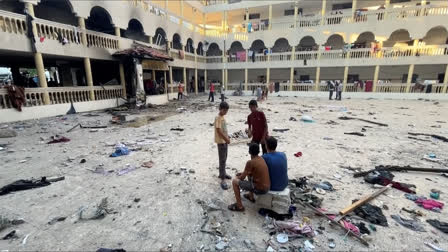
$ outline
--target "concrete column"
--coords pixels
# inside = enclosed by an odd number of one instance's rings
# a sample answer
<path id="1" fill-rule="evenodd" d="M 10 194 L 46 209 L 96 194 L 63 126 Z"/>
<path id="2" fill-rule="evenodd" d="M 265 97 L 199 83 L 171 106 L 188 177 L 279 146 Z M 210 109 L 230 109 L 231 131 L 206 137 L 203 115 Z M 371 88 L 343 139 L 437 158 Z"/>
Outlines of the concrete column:
<path id="1" fill-rule="evenodd" d="M 198 70 L 199 69 L 195 68 L 195 83 L 194 81 L 195 89 L 195 93 L 197 96 L 198 92 Z"/>
<path id="2" fill-rule="evenodd" d="M 154 69 L 152 69 L 152 80 L 155 81 L 156 79 L 156 73 Z"/>
<path id="3" fill-rule="evenodd" d="M 167 79 L 166 71 L 163 71 L 164 75 L 164 84 L 165 94 L 168 94 L 168 90 Z"/>
<path id="4" fill-rule="evenodd" d="M 352 17 L 353 19 L 357 8 L 357 0 L 352 0 Z"/>
<path id="5" fill-rule="evenodd" d="M 181 11 L 180 15 L 181 13 L 180 25 L 184 24 L 183 23 L 184 15 L 184 0 L 180 0 L 180 13 Z"/>
<path id="6" fill-rule="evenodd" d="M 412 76 L 414 72 L 414 64 L 411 64 L 409 67 L 407 82 L 406 89 L 406 93 L 409 93 L 411 88 L 412 78 Z"/>
<path id="7" fill-rule="evenodd" d="M 121 62 L 119 65 L 120 82 L 121 85 L 123 89 L 122 94 L 123 92 L 123 97 L 127 98 L 126 89 L 126 84 L 125 79 L 124 66 Z"/>
<path id="8" fill-rule="evenodd" d="M 170 88 L 170 93 L 173 93 L 174 91 L 173 86 L 174 84 L 172 70 L 172 66 L 169 66 L 169 71 L 170 85 L 171 83 Z"/>
<path id="9" fill-rule="evenodd" d="M 189 89 L 187 81 L 187 68 L 184 67 L 183 70 L 183 76 L 184 88 L 184 92 L 187 93 L 188 93 L 188 89 Z"/>
<path id="10" fill-rule="evenodd" d="M 249 33 L 248 26 L 249 21 L 250 23 L 249 18 L 249 10 L 250 9 L 246 8 L 246 14 L 245 12 L 246 20 L 245 18 L 246 24 L 246 32 Z"/>
<path id="11" fill-rule="evenodd" d="M 248 54 L 249 50 L 247 49 L 246 48 L 246 53 L 245 62 L 248 62 Z"/>
<path id="12" fill-rule="evenodd" d="M 207 69 L 204 69 L 204 78 L 205 84 L 205 88 L 206 90 L 208 86 L 207 73 Z"/>
<path id="13" fill-rule="evenodd" d="M 349 67 L 347 66 L 346 65 L 344 69 L 343 84 L 343 92 L 347 91 L 346 90 L 348 78 Z"/>
<path id="14" fill-rule="evenodd" d="M 115 36 L 117 36 L 118 42 L 118 48 L 121 48 L 120 40 L 121 34 L 120 28 L 119 27 L 115 27 Z M 152 42 L 150 38 L 150 40 L 150 45 Z M 84 22 L 84 19 L 83 20 Z"/>
<path id="15" fill-rule="evenodd" d="M 292 47 L 291 57 L 291 61 L 294 61 L 295 59 L 295 53 L 296 47 L 294 44 Z"/>
<path id="16" fill-rule="evenodd" d="M 244 90 L 247 91 L 248 89 L 248 70 L 249 69 L 245 68 L 245 83 Z"/>
<path id="17" fill-rule="evenodd" d="M 222 80 L 221 78 L 222 82 L 221 80 L 223 86 L 224 84 L 225 86 L 225 69 L 222 69 Z"/>
<path id="18" fill-rule="evenodd" d="M 34 55 L 34 59 L 38 77 L 39 81 L 39 85 L 40 87 L 45 89 L 43 93 L 43 99 L 44 105 L 48 105 L 50 104 L 50 100 L 47 88 L 48 88 L 44 65 L 43 60 L 42 54 L 38 52 L 37 51 Z M 29 2 L 25 2 L 25 7 L 27 10 L 30 16 L 35 17 L 34 10 L 34 5 Z M 37 34 L 37 28 L 34 22 L 32 22 L 32 27 L 33 35 L 36 36 Z"/>
<path id="19" fill-rule="evenodd" d="M 381 66 L 377 65 L 376 64 L 375 69 L 373 82 L 373 86 L 372 91 L 375 92 L 376 92 L 378 80 L 380 67 Z"/>
<path id="20" fill-rule="evenodd" d="M 87 46 L 87 36 L 85 30 L 86 29 L 85 22 L 84 18 L 80 17 L 78 17 L 78 25 L 83 31 L 81 33 L 81 41 L 83 45 Z M 119 35 L 117 36 L 120 36 L 120 31 L 119 31 L 118 29 L 118 33 Z M 116 30 L 115 32 L 117 32 Z M 115 34 L 117 35 L 117 33 Z"/>
<path id="21" fill-rule="evenodd" d="M 91 66 L 90 62 L 90 58 L 86 58 L 88 57 L 84 58 L 84 65 L 86 76 L 87 84 L 90 89 L 90 100 L 93 101 L 95 100 L 95 96 L 93 88 L 93 82 Z"/>
<path id="22" fill-rule="evenodd" d="M 290 72 L 290 78 L 289 91 L 292 91 L 293 87 L 294 79 L 294 67 L 291 67 Z"/>
<path id="23" fill-rule="evenodd" d="M 443 84 L 442 93 L 446 93 L 447 92 L 448 78 L 448 64 L 446 67 L 444 79 Z"/>
<path id="24" fill-rule="evenodd" d="M 417 52 L 418 44 L 419 40 L 417 39 L 416 38 L 413 42 L 412 56 L 415 56 Z"/>
<path id="25" fill-rule="evenodd" d="M 267 56 L 268 54 L 268 60 L 266 61 L 270 62 L 271 60 L 271 48 L 267 48 L 268 52 Z"/>
<path id="26" fill-rule="evenodd" d="M 390 5 L 390 0 L 385 0 L 385 6 L 384 15 L 384 19 L 388 18 L 387 17 Z"/>
<path id="27" fill-rule="evenodd" d="M 294 12 L 294 28 L 297 28 L 298 16 L 298 9 L 297 2 L 295 3 Z"/>
<path id="28" fill-rule="evenodd" d="M 321 25 L 324 25 L 325 21 L 326 7 L 326 0 L 322 0 L 322 4 L 321 17 Z"/>
<path id="29" fill-rule="evenodd" d="M 271 30 L 272 28 L 272 5 L 269 5 L 269 19 L 268 19 L 269 21 L 268 30 Z"/>
<path id="30" fill-rule="evenodd" d="M 268 85 L 270 81 L 270 68 L 267 68 L 266 75 L 266 85 Z"/>
<path id="31" fill-rule="evenodd" d="M 315 90 L 316 92 L 319 91 L 320 77 L 320 67 L 317 67 L 316 70 L 316 76 L 315 81 L 316 79 L 315 86 Z"/>
<path id="32" fill-rule="evenodd" d="M 228 90 L 228 69 L 225 69 L 225 90 Z"/>

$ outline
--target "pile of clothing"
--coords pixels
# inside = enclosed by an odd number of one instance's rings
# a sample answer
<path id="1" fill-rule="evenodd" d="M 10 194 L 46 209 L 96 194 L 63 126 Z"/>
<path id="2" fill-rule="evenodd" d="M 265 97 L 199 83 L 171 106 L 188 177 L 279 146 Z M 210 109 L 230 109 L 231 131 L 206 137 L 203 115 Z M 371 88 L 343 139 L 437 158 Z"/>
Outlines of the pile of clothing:
<path id="1" fill-rule="evenodd" d="M 422 196 L 418 196 L 411 194 L 405 194 L 405 197 L 410 200 L 415 202 L 418 205 L 428 210 L 430 210 L 436 212 L 441 212 L 444 206 L 444 203 L 431 199 L 427 199 L 426 197 Z"/>
<path id="2" fill-rule="evenodd" d="M 394 176 L 391 172 L 382 170 L 377 170 L 379 171 L 373 171 L 368 174 L 364 177 L 364 180 L 368 183 L 373 184 L 377 184 L 385 186 L 391 184 L 393 188 L 400 190 L 407 193 L 416 194 L 415 190 L 416 186 L 411 184 L 409 184 L 393 181 Z"/>

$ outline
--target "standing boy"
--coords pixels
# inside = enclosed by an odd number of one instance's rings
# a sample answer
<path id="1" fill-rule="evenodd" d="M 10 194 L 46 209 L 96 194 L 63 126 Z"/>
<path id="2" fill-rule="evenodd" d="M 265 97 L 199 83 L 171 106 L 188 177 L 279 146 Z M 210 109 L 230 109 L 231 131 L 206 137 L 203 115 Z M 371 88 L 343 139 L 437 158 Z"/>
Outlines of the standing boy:
<path id="1" fill-rule="evenodd" d="M 183 87 L 182 83 L 179 83 L 178 88 L 178 100 L 183 99 Z"/>
<path id="2" fill-rule="evenodd" d="M 208 101 L 214 102 L 214 97 L 215 87 L 213 82 L 211 82 L 210 85 L 210 91 Z"/>
<path id="3" fill-rule="evenodd" d="M 329 95 L 329 100 L 333 100 L 333 93 L 335 89 L 335 87 L 334 82 L 330 80 L 329 82 L 328 80 Z"/>
<path id="4" fill-rule="evenodd" d="M 267 138 L 268 134 L 268 127 L 266 118 L 264 113 L 263 112 L 258 110 L 258 105 L 256 100 L 252 100 L 249 102 L 249 106 L 251 113 L 247 119 L 248 129 L 248 133 L 249 137 L 252 137 L 252 143 L 259 144 L 257 145 L 261 144 L 263 154 L 266 154 L 267 152 L 265 144 L 265 139 Z"/>
<path id="5" fill-rule="evenodd" d="M 342 97 L 343 85 L 343 84 L 339 82 L 339 84 L 336 91 L 337 93 L 337 97 L 338 99 L 336 100 L 340 100 L 342 99 L 341 95 Z"/>
<path id="6" fill-rule="evenodd" d="M 231 179 L 230 175 L 227 175 L 225 170 L 228 150 L 228 144 L 230 143 L 230 139 L 228 135 L 226 122 L 224 116 L 228 113 L 229 105 L 225 102 L 221 102 L 219 106 L 219 113 L 215 120 L 214 126 L 215 128 L 215 142 L 218 148 L 219 164 L 219 177 L 221 180 L 221 187 L 224 191 L 228 189 L 228 185 L 226 184 L 225 179 Z"/>

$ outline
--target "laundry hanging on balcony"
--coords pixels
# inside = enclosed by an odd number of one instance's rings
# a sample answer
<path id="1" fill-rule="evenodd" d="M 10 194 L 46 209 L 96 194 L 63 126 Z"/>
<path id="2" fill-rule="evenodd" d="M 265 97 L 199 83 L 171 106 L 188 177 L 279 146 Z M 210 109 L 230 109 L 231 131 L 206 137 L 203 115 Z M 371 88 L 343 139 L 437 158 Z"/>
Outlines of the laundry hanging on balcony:
<path id="1" fill-rule="evenodd" d="M 244 51 L 240 51 L 236 53 L 238 61 L 243 62 L 247 61 L 246 60 L 246 52 Z"/>

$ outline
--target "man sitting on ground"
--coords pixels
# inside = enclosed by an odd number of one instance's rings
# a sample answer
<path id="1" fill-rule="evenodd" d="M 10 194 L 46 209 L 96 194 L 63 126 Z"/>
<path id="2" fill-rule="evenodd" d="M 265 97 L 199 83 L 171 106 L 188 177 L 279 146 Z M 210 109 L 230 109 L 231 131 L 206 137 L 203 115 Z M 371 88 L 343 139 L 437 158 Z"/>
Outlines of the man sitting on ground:
<path id="1" fill-rule="evenodd" d="M 263 158 L 258 155 L 260 151 L 258 144 L 251 143 L 249 147 L 249 154 L 251 155 L 251 159 L 246 163 L 246 167 L 243 173 L 238 173 L 232 182 L 234 193 L 237 202 L 228 206 L 229 210 L 234 211 L 244 211 L 244 208 L 242 204 L 240 192 L 240 188 L 243 190 L 250 192 L 243 196 L 252 202 L 255 202 L 254 193 L 259 195 L 262 194 L 266 194 L 269 190 L 270 186 L 270 182 L 268 168 Z M 244 180 L 247 176 L 249 180 Z"/>
<path id="2" fill-rule="evenodd" d="M 287 159 L 285 153 L 281 152 L 276 152 L 277 140 L 273 137 L 268 137 L 266 140 L 266 146 L 268 153 L 262 156 L 266 163 L 268 167 L 271 185 L 270 188 L 271 191 L 283 191 L 288 186 L 287 163 Z"/>

